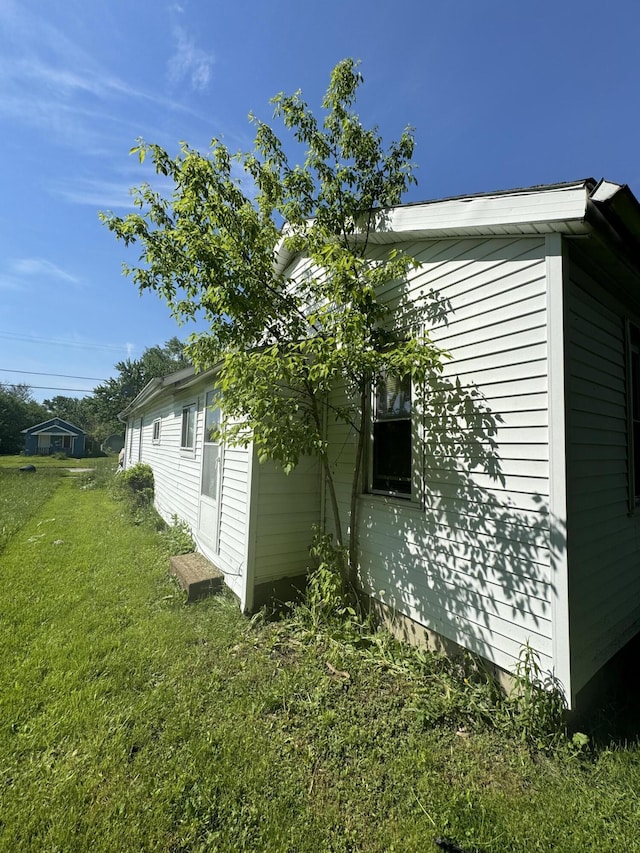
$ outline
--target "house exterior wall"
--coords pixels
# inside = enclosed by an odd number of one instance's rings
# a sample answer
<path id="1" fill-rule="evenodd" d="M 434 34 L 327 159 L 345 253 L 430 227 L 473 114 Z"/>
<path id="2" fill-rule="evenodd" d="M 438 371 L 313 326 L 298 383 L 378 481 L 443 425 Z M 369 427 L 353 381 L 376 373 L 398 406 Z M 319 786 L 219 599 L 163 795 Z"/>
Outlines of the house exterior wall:
<path id="1" fill-rule="evenodd" d="M 126 440 L 127 466 L 142 460 L 154 470 L 156 508 L 168 523 L 174 514 L 188 523 L 200 550 L 225 574 L 225 582 L 239 597 L 243 608 L 252 606 L 253 586 L 304 573 L 308 564 L 308 550 L 312 536 L 312 526 L 320 520 L 319 468 L 315 460 L 302 460 L 298 468 L 287 477 L 274 463 L 259 464 L 251 447 L 223 447 L 222 452 L 218 531 L 216 543 L 211 544 L 216 535 L 200 529 L 200 498 L 206 393 L 213 387 L 211 378 L 174 393 L 163 393 L 133 414 L 128 423 Z M 181 449 L 182 409 L 191 403 L 196 407 L 194 450 Z M 159 421 L 159 439 L 154 441 L 154 423 Z"/>
<path id="2" fill-rule="evenodd" d="M 363 493 L 358 506 L 359 562 L 364 590 L 399 613 L 507 669 L 512 669 L 522 645 L 527 642 L 535 649 L 545 670 L 553 668 L 551 548 L 564 549 L 564 532 L 550 522 L 548 359 L 546 253 L 544 237 L 443 239 L 404 247 L 422 263 L 404 292 L 389 287 L 388 295 L 397 317 L 426 315 L 426 294 L 433 289 L 449 301 L 448 322 L 431 325 L 433 340 L 452 354 L 444 369 L 445 380 L 479 387 L 495 416 L 501 416 L 496 438 L 504 483 L 479 471 L 466 470 L 456 459 L 456 448 L 435 440 L 428 418 L 414 417 L 414 479 L 412 500 Z M 330 426 L 329 434 L 345 527 L 353 462 L 354 436 L 345 426 Z"/>
<path id="3" fill-rule="evenodd" d="M 149 464 L 154 472 L 156 509 L 168 523 L 174 515 L 188 524 L 200 550 L 224 573 L 226 584 L 238 595 L 244 607 L 246 597 L 248 504 L 249 498 L 249 450 L 238 448 L 225 450 L 222 460 L 217 551 L 212 551 L 210 542 L 215 536 L 203 538 L 199 530 L 200 492 L 203 446 L 205 401 L 206 393 L 211 387 L 210 382 L 197 384 L 173 394 L 168 391 L 129 417 L 126 440 L 127 467 L 139 461 Z M 192 404 L 196 407 L 193 449 L 181 449 L 183 407 Z M 153 439 L 155 421 L 159 421 L 159 441 Z"/>
<path id="4" fill-rule="evenodd" d="M 313 458 L 303 458 L 295 470 L 286 476 L 275 463 L 254 463 L 253 469 L 255 498 L 253 537 L 255 552 L 255 583 L 260 584 L 288 577 L 304 574 L 309 565 L 308 550 L 312 540 L 314 525 L 320 525 L 320 470 L 318 460 Z"/>
<path id="5" fill-rule="evenodd" d="M 640 324 L 638 310 L 629 309 L 624 296 L 625 282 L 609 277 L 574 250 L 567 259 L 567 433 L 569 481 L 568 504 L 568 533 L 570 544 L 569 590 L 572 681 L 577 691 L 640 629 L 640 511 L 630 514 L 629 493 L 625 318 Z M 640 282 L 635 279 L 636 293 Z"/>

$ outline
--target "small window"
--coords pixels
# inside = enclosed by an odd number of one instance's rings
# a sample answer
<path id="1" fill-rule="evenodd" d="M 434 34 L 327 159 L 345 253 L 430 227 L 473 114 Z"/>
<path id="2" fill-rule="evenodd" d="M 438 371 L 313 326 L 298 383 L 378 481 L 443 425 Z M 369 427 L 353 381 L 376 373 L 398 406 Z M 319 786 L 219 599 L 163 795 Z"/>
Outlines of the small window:
<path id="1" fill-rule="evenodd" d="M 195 403 L 182 408 L 182 421 L 181 448 L 190 449 L 194 448 L 195 427 Z"/>
<path id="2" fill-rule="evenodd" d="M 372 446 L 372 466 L 371 487 L 373 491 L 404 496 L 411 496 L 412 452 L 411 442 L 412 420 L 411 378 L 407 376 L 402 378 L 388 377 L 377 384 L 373 402 Z"/>
<path id="3" fill-rule="evenodd" d="M 132 461 L 133 446 L 133 442 L 134 422 L 132 418 L 128 425 L 129 449 L 129 461 Z"/>
<path id="4" fill-rule="evenodd" d="M 156 419 L 153 423 L 153 427 L 152 440 L 156 444 L 160 442 L 160 427 L 161 423 L 160 419 Z"/>

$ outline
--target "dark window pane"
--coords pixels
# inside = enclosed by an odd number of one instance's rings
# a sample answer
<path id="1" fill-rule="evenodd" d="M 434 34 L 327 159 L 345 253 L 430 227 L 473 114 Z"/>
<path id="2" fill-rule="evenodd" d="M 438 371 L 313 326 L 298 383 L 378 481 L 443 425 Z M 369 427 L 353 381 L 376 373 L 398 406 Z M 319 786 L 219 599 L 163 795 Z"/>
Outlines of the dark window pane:
<path id="1" fill-rule="evenodd" d="M 373 426 L 373 467 L 372 486 L 375 490 L 398 492 L 402 494 L 411 494 L 411 420 L 388 420 L 375 422 Z"/>
<path id="2" fill-rule="evenodd" d="M 194 406 L 190 406 L 183 409 L 182 418 L 182 433 L 181 446 L 185 448 L 192 448 L 194 443 L 194 430 L 195 408 Z"/>

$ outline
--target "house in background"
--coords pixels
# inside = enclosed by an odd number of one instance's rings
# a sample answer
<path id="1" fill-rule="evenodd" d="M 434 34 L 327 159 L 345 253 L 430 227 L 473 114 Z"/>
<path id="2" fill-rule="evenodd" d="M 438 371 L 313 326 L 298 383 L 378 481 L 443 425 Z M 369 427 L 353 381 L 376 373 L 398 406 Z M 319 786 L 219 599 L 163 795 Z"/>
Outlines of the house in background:
<path id="1" fill-rule="evenodd" d="M 55 453 L 65 453 L 68 457 L 81 458 L 85 452 L 85 441 L 86 433 L 78 427 L 58 417 L 54 417 L 22 431 L 25 436 L 25 455 L 49 455 Z"/>
<path id="2" fill-rule="evenodd" d="M 435 390 L 426 409 L 419 412 L 411 385 L 396 389 L 404 405 L 387 407 L 380 392 L 372 391 L 368 473 L 363 479 L 357 519 L 360 581 L 364 592 L 403 634 L 443 639 L 479 654 L 502 670 L 512 671 L 522 646 L 527 642 L 562 683 L 571 706 L 602 666 L 640 630 L 640 205 L 626 186 L 589 180 L 400 206 L 386 212 L 380 228 L 368 237 L 372 253 L 403 248 L 420 262 L 406 282 L 389 285 L 382 295 L 401 316 L 422 316 L 433 340 L 452 354 L 443 372 L 444 400 L 457 383 L 480 391 L 494 416 L 500 469 L 492 474 L 472 465 L 459 443 L 447 441 Z M 252 610 L 272 586 L 305 573 L 312 523 L 331 529 L 331 520 L 317 462 L 308 459 L 288 478 L 273 464 L 260 465 L 252 448 L 222 447 L 209 440 L 211 424 L 222 415 L 213 407 L 216 368 L 196 376 L 190 369 L 150 382 L 121 416 L 126 422 L 126 465 L 144 461 L 154 468 L 157 507 L 167 520 L 175 513 L 190 524 L 199 549 L 221 570 L 245 609 Z M 341 506 L 346 522 L 355 440 L 352 429 L 329 421 L 327 434 Z M 291 280 L 309 274 L 310 260 L 282 250 L 276 262 Z M 428 316 L 433 292 L 450 305 L 446 322 Z M 469 432 L 468 441 L 481 449 L 483 436 Z"/>

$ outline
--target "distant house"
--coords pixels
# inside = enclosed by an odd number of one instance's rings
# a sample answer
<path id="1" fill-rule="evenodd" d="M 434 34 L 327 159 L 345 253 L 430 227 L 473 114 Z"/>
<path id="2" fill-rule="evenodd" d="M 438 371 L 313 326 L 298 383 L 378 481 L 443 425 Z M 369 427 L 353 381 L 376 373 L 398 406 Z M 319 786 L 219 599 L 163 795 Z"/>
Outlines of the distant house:
<path id="1" fill-rule="evenodd" d="M 627 186 L 590 180 L 399 206 L 387 212 L 379 229 L 368 237 L 372 253 L 403 248 L 419 261 L 406 282 L 391 283 L 381 295 L 404 311 L 423 312 L 432 338 L 453 356 L 444 366 L 444 380 L 480 390 L 495 416 L 500 477 L 463 464 L 460 445 L 448 444 L 436 409 L 428 416 L 411 407 L 412 387 L 402 387 L 402 410 L 386 408 L 372 388 L 368 467 L 362 479 L 357 521 L 361 589 L 406 633 L 451 641 L 511 672 L 525 642 L 537 652 L 542 667 L 556 673 L 571 704 L 594 675 L 640 628 L 640 206 Z M 220 411 L 213 408 L 216 368 L 196 376 L 190 369 L 150 382 L 121 415 L 126 422 L 126 465 L 143 460 L 154 468 L 157 507 L 167 520 L 174 513 L 189 523 L 200 550 L 220 568 L 245 609 L 254 609 L 274 583 L 305 572 L 311 524 L 332 527 L 318 465 L 309 459 L 287 478 L 275 465 L 259 463 L 255 449 L 219 446 L 207 439 Z M 355 441 L 354 430 L 328 419 L 327 438 L 341 505 L 347 512 Z M 282 251 L 276 262 L 291 280 L 309 273 L 309 259 Z M 433 290 L 450 305 L 447 321 L 430 320 L 423 305 Z M 483 440 L 469 431 L 468 442 Z"/>
<path id="2" fill-rule="evenodd" d="M 78 458 L 82 457 L 85 452 L 85 441 L 86 433 L 78 427 L 58 417 L 54 417 L 22 431 L 25 436 L 25 454 L 42 456 L 57 453 L 64 453 L 68 456 Z"/>

